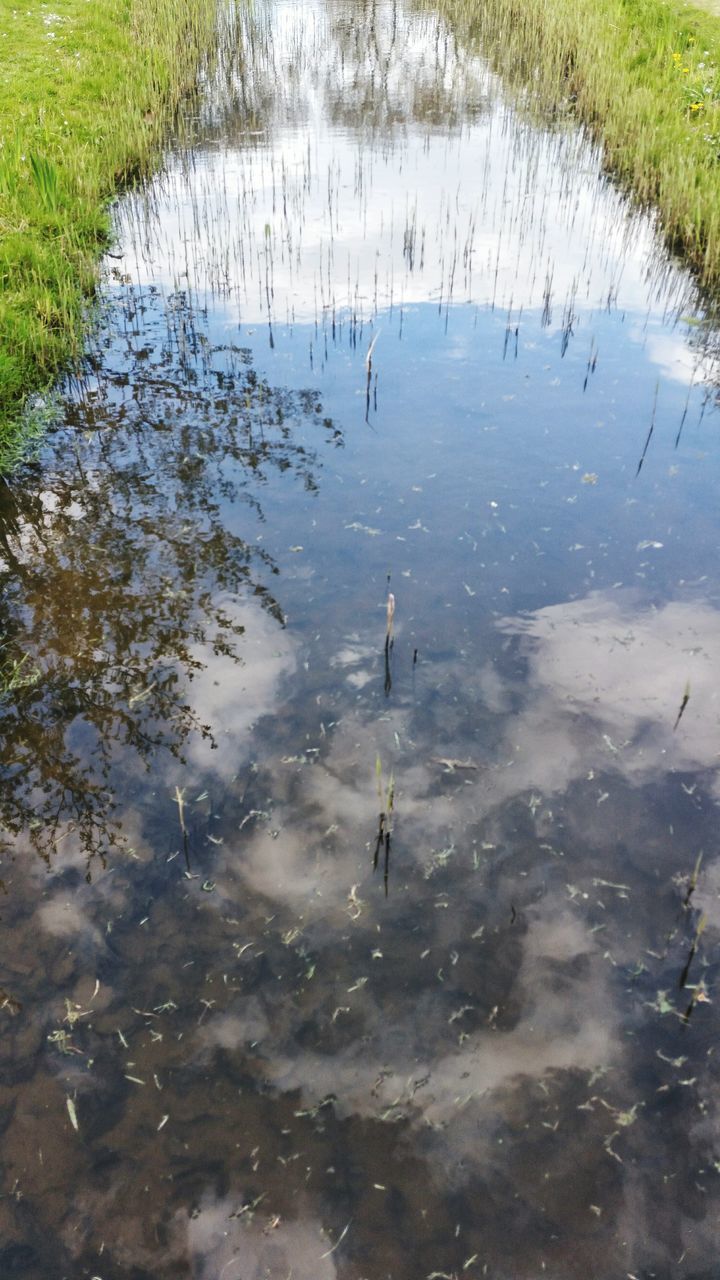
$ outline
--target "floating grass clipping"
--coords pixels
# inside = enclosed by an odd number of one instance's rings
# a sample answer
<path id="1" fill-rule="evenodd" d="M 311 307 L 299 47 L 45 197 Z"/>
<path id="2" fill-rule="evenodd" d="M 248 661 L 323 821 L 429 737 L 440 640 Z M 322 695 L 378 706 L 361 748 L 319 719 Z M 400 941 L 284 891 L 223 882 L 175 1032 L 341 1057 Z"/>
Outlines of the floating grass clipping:
<path id="1" fill-rule="evenodd" d="M 378 821 L 378 828 L 373 860 L 373 872 L 378 869 L 380 852 L 384 849 L 384 883 L 385 894 L 387 898 L 388 890 L 390 851 L 393 826 L 394 801 L 395 787 L 394 775 L 392 772 L 386 787 L 384 786 L 381 760 L 379 754 L 376 757 L 375 771 L 377 791 L 380 810 Z"/>
<path id="2" fill-rule="evenodd" d="M 684 252 L 705 285 L 720 282 L 720 24 L 718 17 L 674 0 L 440 0 L 431 6 L 420 0 L 420 6 L 438 9 L 449 20 L 462 44 L 476 48 L 492 64 L 522 108 L 537 116 L 575 114 L 603 145 L 603 162 L 643 204 L 656 207 L 667 244 Z"/>
<path id="3" fill-rule="evenodd" d="M 176 784 L 174 798 L 178 808 L 179 825 L 183 836 L 187 836 L 187 831 L 184 814 L 185 804 L 184 800 L 185 788 L 180 789 Z"/>
<path id="4" fill-rule="evenodd" d="M 217 0 L 61 0 L 52 6 L 4 6 L 2 21 L 2 72 L 0 76 L 0 470 L 7 471 L 22 457 L 22 444 L 37 427 L 35 416 L 23 417 L 22 408 L 32 394 L 46 392 L 59 372 L 81 357 L 96 281 L 97 264 L 109 238 L 108 204 L 119 185 L 133 180 L 156 161 L 161 143 L 182 94 L 194 84 L 200 62 L 212 43 Z"/>
<path id="5" fill-rule="evenodd" d="M 185 788 L 180 789 L 176 784 L 174 799 L 178 809 L 178 816 L 180 828 L 182 834 L 184 855 L 188 872 L 190 868 L 190 863 L 188 841 L 188 832 L 185 817 Z"/>
<path id="6" fill-rule="evenodd" d="M 79 1126 L 76 1105 L 72 1097 L 66 1096 L 66 1105 L 70 1121 L 73 1128 L 76 1132 L 79 1132 Z"/>

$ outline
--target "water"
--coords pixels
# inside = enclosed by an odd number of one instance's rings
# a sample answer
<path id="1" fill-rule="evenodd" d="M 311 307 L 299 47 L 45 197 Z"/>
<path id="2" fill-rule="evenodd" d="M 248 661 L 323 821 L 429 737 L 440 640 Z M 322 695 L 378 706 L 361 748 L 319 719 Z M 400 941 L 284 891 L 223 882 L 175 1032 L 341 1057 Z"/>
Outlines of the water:
<path id="1" fill-rule="evenodd" d="M 710 1279 L 717 1274 L 720 1137 L 716 1053 L 720 863 L 717 846 L 720 607 L 717 519 L 717 338 L 680 267 L 667 260 L 649 219 L 632 212 L 566 114 L 540 123 L 511 102 L 477 51 L 463 50 L 436 17 L 391 4 L 260 3 L 228 19 L 222 59 L 187 109 L 161 175 L 117 206 L 118 247 L 107 261 L 103 313 L 83 380 L 65 388 L 62 421 L 35 464 L 2 497 L 4 744 L 0 1274 L 38 1279 L 413 1280 L 423 1277 Z M 392 644 L 386 634 L 388 592 L 396 599 Z"/>

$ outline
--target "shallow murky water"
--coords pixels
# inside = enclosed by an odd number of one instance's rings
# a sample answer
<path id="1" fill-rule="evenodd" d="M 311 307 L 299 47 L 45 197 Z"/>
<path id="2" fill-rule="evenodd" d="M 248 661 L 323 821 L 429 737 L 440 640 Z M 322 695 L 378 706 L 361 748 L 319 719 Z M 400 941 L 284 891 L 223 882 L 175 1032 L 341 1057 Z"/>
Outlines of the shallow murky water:
<path id="1" fill-rule="evenodd" d="M 514 108 L 478 53 L 461 49 L 437 18 L 393 4 L 259 3 L 228 22 L 223 56 L 158 179 L 117 208 L 118 250 L 108 259 L 103 318 L 82 384 L 65 390 L 65 419 L 34 466 L 0 501 L 3 594 L 2 987 L 0 1275 L 35 1279 L 414 1280 L 425 1277 L 709 1279 L 717 1275 L 720 1162 L 717 1038 L 720 766 L 717 337 L 652 232 L 601 173 L 598 154 L 563 115 L 540 126 Z"/>

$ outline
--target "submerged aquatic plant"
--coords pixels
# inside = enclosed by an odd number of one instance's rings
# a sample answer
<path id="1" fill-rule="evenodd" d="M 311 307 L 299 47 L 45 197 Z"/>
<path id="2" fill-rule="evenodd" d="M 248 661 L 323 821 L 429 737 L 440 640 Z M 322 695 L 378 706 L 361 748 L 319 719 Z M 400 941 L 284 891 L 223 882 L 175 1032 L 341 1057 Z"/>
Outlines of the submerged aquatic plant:
<path id="1" fill-rule="evenodd" d="M 17 692 L 21 689 L 34 686 L 40 678 L 41 671 L 29 661 L 29 654 L 25 653 L 21 658 L 4 657 L 0 648 L 0 700 L 5 697 Z"/>

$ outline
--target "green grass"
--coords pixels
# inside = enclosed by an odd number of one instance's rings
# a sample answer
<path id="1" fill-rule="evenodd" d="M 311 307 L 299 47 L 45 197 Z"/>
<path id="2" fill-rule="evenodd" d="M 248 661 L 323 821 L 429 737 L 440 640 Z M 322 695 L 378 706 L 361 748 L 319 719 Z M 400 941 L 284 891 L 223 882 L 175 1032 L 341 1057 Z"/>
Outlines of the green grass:
<path id="1" fill-rule="evenodd" d="M 543 111 L 564 109 L 577 115 L 603 143 L 605 165 L 642 204 L 656 208 L 667 244 L 685 255 L 703 284 L 716 289 L 720 275 L 720 18 L 671 0 L 440 0 L 430 8 L 440 8 L 455 28 L 462 43 L 471 43 L 482 51 L 520 100 Z"/>
<path id="2" fill-rule="evenodd" d="M 202 53 L 210 47 L 216 0 L 55 0 L 47 5 L 25 0 L 16 9 L 6 2 L 0 12 L 0 469 L 6 469 L 21 454 L 23 436 L 35 430 L 33 422 L 22 423 L 22 409 L 31 393 L 46 390 L 57 376 L 82 350 L 99 257 L 109 238 L 108 204 L 116 189 L 151 164 L 180 96 L 193 84 Z"/>

